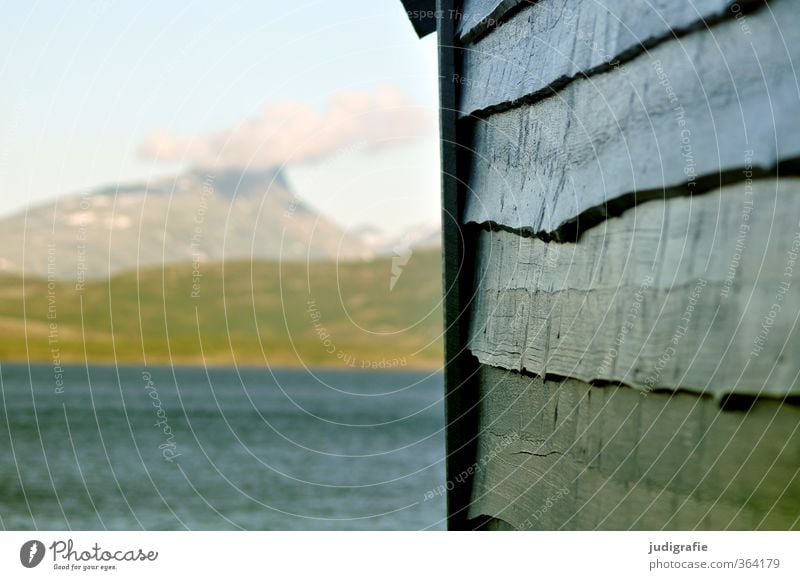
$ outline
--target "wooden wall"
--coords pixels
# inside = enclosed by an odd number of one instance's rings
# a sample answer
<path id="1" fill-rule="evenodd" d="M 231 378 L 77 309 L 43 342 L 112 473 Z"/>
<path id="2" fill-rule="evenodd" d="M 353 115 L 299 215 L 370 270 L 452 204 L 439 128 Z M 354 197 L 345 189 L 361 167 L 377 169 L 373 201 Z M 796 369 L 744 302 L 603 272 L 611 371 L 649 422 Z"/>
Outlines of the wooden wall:
<path id="1" fill-rule="evenodd" d="M 449 354 L 451 365 L 447 395 L 461 402 L 449 414 L 449 476 L 463 483 L 450 493 L 451 527 L 506 529 L 800 529 L 800 176 L 800 66 L 800 0 L 745 1 L 713 0 L 468 0 L 438 2 L 446 229 Z"/>

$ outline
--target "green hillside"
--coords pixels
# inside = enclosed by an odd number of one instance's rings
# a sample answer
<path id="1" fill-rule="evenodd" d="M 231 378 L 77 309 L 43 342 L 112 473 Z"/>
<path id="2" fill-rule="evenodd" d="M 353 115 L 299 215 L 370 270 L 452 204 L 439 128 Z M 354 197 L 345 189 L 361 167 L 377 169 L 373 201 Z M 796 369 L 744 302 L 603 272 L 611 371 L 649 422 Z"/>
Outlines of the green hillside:
<path id="1" fill-rule="evenodd" d="M 126 273 L 77 288 L 76 284 L 0 275 L 0 361 L 93 362 L 199 364 L 289 365 L 412 368 L 439 366 L 441 358 L 441 283 L 439 251 L 414 253 L 391 291 L 392 258 L 384 258 L 368 262 L 328 263 L 233 262 L 204 264 L 197 271 L 190 263 Z"/>

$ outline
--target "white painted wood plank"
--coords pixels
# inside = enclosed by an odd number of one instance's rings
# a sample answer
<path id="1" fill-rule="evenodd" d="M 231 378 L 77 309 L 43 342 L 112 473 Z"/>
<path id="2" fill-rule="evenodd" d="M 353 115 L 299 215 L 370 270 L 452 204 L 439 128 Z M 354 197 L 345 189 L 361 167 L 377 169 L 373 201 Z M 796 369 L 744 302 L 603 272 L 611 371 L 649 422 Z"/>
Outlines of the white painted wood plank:
<path id="1" fill-rule="evenodd" d="M 800 481 L 796 476 L 798 450 L 800 446 L 800 407 L 760 400 L 747 412 L 720 411 L 714 401 L 684 393 L 673 396 L 653 393 L 645 397 L 626 387 L 594 387 L 573 379 L 556 382 L 485 367 L 480 371 L 481 421 L 470 517 L 493 516 L 520 530 L 597 529 L 628 529 L 785 530 L 800 527 Z"/>
<path id="2" fill-rule="evenodd" d="M 739 171 L 748 162 L 757 168 L 772 169 L 778 161 L 800 157 L 800 92 L 793 62 L 800 62 L 800 11 L 795 0 L 781 0 L 749 16 L 745 22 L 730 21 L 661 45 L 626 64 L 623 68 L 573 82 L 552 97 L 475 121 L 472 160 L 464 222 L 491 222 L 527 232 L 553 234 L 577 221 L 589 222 L 601 219 L 607 210 L 632 204 L 634 193 L 638 200 L 700 191 Z"/>
<path id="3" fill-rule="evenodd" d="M 458 29 L 459 38 L 463 42 L 470 42 L 477 36 L 495 28 L 500 25 L 504 16 L 511 10 L 524 3 L 531 4 L 534 0 L 463 0 L 461 8 L 457 11 Z"/>
<path id="4" fill-rule="evenodd" d="M 555 243 L 502 231 L 479 233 L 475 296 L 471 313 L 470 348 L 481 363 L 538 374 L 618 382 L 644 390 L 689 390 L 721 397 L 729 393 L 778 397 L 800 393 L 800 359 L 793 354 L 800 351 L 800 179 L 746 181 L 703 196 L 646 202 L 585 232 L 577 243 Z"/>
<path id="5" fill-rule="evenodd" d="M 463 25 L 475 19 L 489 34 L 469 46 L 464 50 L 461 114 L 471 114 L 537 94 L 550 87 L 562 85 L 568 80 L 591 73 L 603 67 L 618 66 L 625 60 L 664 40 L 724 18 L 732 18 L 760 2 L 725 0 L 654 0 L 646 2 L 625 0 L 543 0 L 523 9 L 506 22 L 500 22 L 498 13 L 490 7 L 504 2 L 476 2 L 465 2 Z M 484 5 L 476 11 L 472 4 Z"/>

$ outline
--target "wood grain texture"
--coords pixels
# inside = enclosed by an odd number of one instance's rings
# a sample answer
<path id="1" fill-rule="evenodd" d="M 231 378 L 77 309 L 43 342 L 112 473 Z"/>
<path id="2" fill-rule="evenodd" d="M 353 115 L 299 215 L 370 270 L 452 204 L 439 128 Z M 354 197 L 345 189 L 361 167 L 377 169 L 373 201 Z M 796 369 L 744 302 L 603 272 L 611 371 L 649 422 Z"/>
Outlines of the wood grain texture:
<path id="1" fill-rule="evenodd" d="M 772 401 L 759 401 L 748 411 L 723 411 L 710 399 L 687 394 L 652 394 L 644 395 L 626 387 L 594 387 L 576 380 L 555 382 L 486 367 L 481 370 L 481 433 L 470 515 L 497 518 L 493 529 L 504 529 L 506 524 L 520 530 L 597 529 L 636 529 L 779 530 L 800 529 L 800 408 Z"/>
<path id="2" fill-rule="evenodd" d="M 799 393 L 800 344 L 800 179 L 746 181 L 700 196 L 646 202 L 585 232 L 577 243 L 557 244 L 502 231 L 479 233 L 475 291 L 469 347 L 482 364 L 546 375 L 617 382 L 645 390 L 687 390 L 706 393 L 720 399 L 729 394 L 779 397 Z"/>
<path id="3" fill-rule="evenodd" d="M 563 85 L 569 80 L 620 64 L 657 43 L 724 18 L 731 18 L 763 2 L 754 0 L 695 0 L 691 2 L 671 0 L 657 0 L 650 2 L 632 2 L 628 0 L 542 0 L 524 8 L 506 22 L 500 23 L 497 15 L 486 6 L 475 13 L 469 13 L 469 4 L 496 4 L 503 6 L 503 2 L 466 2 L 464 25 L 483 13 L 483 24 L 491 33 L 472 44 L 465 53 L 463 66 L 465 79 L 461 105 L 462 114 L 473 114 L 539 94 L 546 89 Z"/>
<path id="4" fill-rule="evenodd" d="M 464 0 L 458 12 L 458 32 L 460 40 L 464 43 L 473 41 L 478 36 L 498 27 L 507 13 L 523 4 L 532 4 L 534 0 Z"/>
<path id="5" fill-rule="evenodd" d="M 800 62 L 800 13 L 794 0 L 781 0 L 748 16 L 746 21 L 728 21 L 708 30 L 698 31 L 660 46 L 626 64 L 623 68 L 573 82 L 552 97 L 474 121 L 472 166 L 468 178 L 469 195 L 463 221 L 476 223 L 489 222 L 531 233 L 550 235 L 571 229 L 577 222 L 596 223 L 610 211 L 650 198 L 693 193 L 737 177 L 748 156 L 753 166 L 768 171 L 779 161 L 800 158 L 800 92 L 792 60 Z"/>

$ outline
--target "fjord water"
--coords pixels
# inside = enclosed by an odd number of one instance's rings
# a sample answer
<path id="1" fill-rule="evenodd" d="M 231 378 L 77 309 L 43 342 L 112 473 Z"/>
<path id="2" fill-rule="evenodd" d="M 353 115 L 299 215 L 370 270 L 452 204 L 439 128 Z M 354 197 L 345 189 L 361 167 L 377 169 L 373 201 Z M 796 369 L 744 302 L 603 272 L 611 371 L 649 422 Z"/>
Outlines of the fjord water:
<path id="1" fill-rule="evenodd" d="M 52 365 L 4 365 L 0 366 L 0 523 L 3 529 L 142 530 L 309 530 L 444 529 L 444 497 L 431 493 L 444 483 L 444 427 L 441 374 L 422 372 L 200 368 L 64 367 L 62 377 Z"/>

